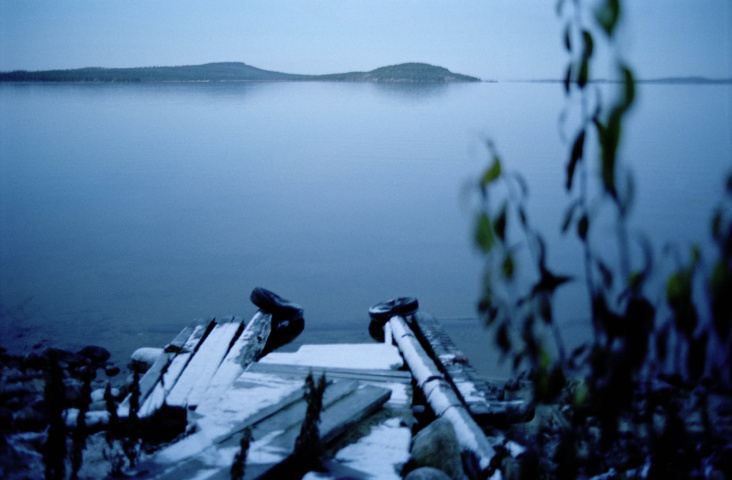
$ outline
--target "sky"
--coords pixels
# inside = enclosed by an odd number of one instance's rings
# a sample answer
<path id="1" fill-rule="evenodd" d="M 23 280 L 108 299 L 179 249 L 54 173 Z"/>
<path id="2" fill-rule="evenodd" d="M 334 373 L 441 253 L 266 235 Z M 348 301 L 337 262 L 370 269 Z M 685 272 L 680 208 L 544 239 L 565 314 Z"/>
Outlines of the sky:
<path id="1" fill-rule="evenodd" d="M 485 79 L 507 80 L 560 78 L 568 58 L 561 42 L 563 23 L 556 13 L 554 0 L 0 0 L 0 71 L 68 68 L 188 65 L 222 61 L 237 61 L 265 69 L 290 73 L 319 74 L 370 70 L 378 67 L 412 61 L 428 63 Z M 634 0 L 626 2 L 620 50 L 640 79 L 676 76 L 704 76 L 714 78 L 732 78 L 732 0 Z"/>

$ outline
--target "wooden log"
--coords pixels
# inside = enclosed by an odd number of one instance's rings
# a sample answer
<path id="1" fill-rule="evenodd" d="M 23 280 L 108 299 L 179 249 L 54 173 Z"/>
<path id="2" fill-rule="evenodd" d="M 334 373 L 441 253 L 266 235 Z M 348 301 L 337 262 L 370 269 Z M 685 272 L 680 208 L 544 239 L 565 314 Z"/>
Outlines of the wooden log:
<path id="1" fill-rule="evenodd" d="M 218 322 L 203 341 L 188 363 L 166 400 L 167 406 L 177 408 L 195 408 L 203 394 L 214 374 L 241 330 L 242 324 L 233 317 L 229 317 Z"/>
<path id="2" fill-rule="evenodd" d="M 410 325 L 423 347 L 445 375 L 446 379 L 452 384 L 473 417 L 481 425 L 490 425 L 494 426 L 526 421 L 533 419 L 533 408 L 523 400 L 502 401 L 498 399 L 499 389 L 481 378 L 465 356 L 442 328 L 434 317 L 425 313 L 419 312 L 412 317 Z"/>
<path id="3" fill-rule="evenodd" d="M 475 422 L 450 384 L 446 380 L 440 370 L 421 345 L 402 317 L 394 316 L 389 321 L 393 334 L 394 340 L 402 353 L 418 385 L 436 416 L 444 417 L 452 424 L 462 451 L 472 452 L 476 455 L 481 469 L 488 469 L 491 459 L 495 456 L 495 452 L 482 430 Z"/>

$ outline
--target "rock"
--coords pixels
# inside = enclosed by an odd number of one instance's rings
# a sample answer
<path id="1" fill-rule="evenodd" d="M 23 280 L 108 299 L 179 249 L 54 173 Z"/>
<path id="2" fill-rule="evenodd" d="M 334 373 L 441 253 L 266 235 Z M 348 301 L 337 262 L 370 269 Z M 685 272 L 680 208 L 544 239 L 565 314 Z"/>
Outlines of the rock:
<path id="1" fill-rule="evenodd" d="M 105 389 L 101 388 L 100 388 L 93 390 L 90 397 L 92 402 L 96 402 L 103 401 L 104 397 Z"/>
<path id="2" fill-rule="evenodd" d="M 449 421 L 443 418 L 438 418 L 415 435 L 412 444 L 410 464 L 411 468 L 428 467 L 434 467 L 446 473 L 448 477 L 457 480 L 463 478 L 464 474 L 459 443 L 454 430 Z"/>
<path id="3" fill-rule="evenodd" d="M 131 359 L 136 368 L 141 368 L 143 372 L 150 368 L 164 351 L 162 348 L 143 347 L 138 349 L 132 354 Z"/>
<path id="4" fill-rule="evenodd" d="M 43 351 L 42 357 L 47 360 L 53 360 L 57 362 L 64 363 L 70 366 L 77 366 L 86 364 L 87 360 L 84 356 L 60 349 L 50 347 Z"/>
<path id="5" fill-rule="evenodd" d="M 67 378 L 63 380 L 64 388 L 64 398 L 67 403 L 73 403 L 78 402 L 81 398 L 82 382 L 76 379 L 72 378 Z"/>
<path id="6" fill-rule="evenodd" d="M 100 364 L 105 362 L 109 359 L 111 355 L 109 351 L 102 347 L 91 345 L 83 348 L 76 353 L 90 360 L 94 363 Z"/>
<path id="7" fill-rule="evenodd" d="M 44 361 L 42 356 L 35 352 L 31 352 L 24 358 L 23 363 L 25 367 L 30 369 L 39 370 L 43 368 Z"/>
<path id="8" fill-rule="evenodd" d="M 417 469 L 410 472 L 403 480 L 448 480 L 451 478 L 441 470 L 431 467 L 421 467 Z"/>
<path id="9" fill-rule="evenodd" d="M 24 431 L 32 431 L 37 432 L 41 431 L 46 427 L 47 423 L 46 415 L 30 407 L 25 407 L 14 415 L 14 426 L 17 430 Z"/>

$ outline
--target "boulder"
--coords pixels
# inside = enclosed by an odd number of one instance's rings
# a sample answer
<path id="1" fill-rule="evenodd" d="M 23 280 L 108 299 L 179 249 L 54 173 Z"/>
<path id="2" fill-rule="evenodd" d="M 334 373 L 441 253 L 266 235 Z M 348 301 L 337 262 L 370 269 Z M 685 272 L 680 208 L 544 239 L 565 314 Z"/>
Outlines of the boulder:
<path id="1" fill-rule="evenodd" d="M 75 403 L 81 400 L 83 383 L 77 379 L 71 378 L 67 378 L 63 380 L 64 390 L 64 398 L 66 402 L 71 403 Z"/>
<path id="2" fill-rule="evenodd" d="M 161 348 L 143 347 L 138 349 L 132 354 L 131 359 L 133 364 L 138 371 L 144 372 L 152 366 L 160 355 L 165 351 Z"/>
<path id="3" fill-rule="evenodd" d="M 453 427 L 449 421 L 443 418 L 438 418 L 415 435 L 412 444 L 409 466 L 415 469 L 422 467 L 432 467 L 442 471 L 449 477 L 455 480 L 463 479 L 464 474 L 459 443 Z"/>
<path id="4" fill-rule="evenodd" d="M 450 480 L 449 476 L 441 470 L 431 467 L 421 467 L 412 471 L 404 477 L 404 480 Z"/>
<path id="5" fill-rule="evenodd" d="M 64 363 L 70 366 L 77 366 L 86 364 L 87 358 L 81 355 L 61 349 L 50 347 L 43 351 L 42 357 L 47 360 L 52 360 L 60 363 Z"/>
<path id="6" fill-rule="evenodd" d="M 30 407 L 26 407 L 16 413 L 14 417 L 14 428 L 21 431 L 28 431 L 39 432 L 46 428 L 47 424 L 47 419 L 46 415 Z"/>
<path id="7" fill-rule="evenodd" d="M 105 388 L 98 388 L 92 391 L 90 396 L 91 402 L 97 402 L 104 401 Z"/>
<path id="8" fill-rule="evenodd" d="M 90 360 L 94 363 L 100 364 L 105 362 L 109 359 L 111 355 L 109 351 L 102 347 L 91 345 L 83 348 L 76 353 Z"/>

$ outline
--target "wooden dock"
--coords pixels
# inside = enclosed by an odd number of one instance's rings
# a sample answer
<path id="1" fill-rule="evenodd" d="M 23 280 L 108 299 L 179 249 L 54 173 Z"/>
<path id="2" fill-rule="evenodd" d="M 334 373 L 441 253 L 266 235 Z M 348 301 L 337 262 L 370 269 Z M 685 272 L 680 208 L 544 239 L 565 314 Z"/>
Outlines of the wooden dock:
<path id="1" fill-rule="evenodd" d="M 497 389 L 478 374 L 432 316 L 400 306 L 405 316 L 380 313 L 384 326 L 383 343 L 320 345 L 304 345 L 294 352 L 265 352 L 265 348 L 273 333 L 282 330 L 282 315 L 259 310 L 248 323 L 239 317 L 195 320 L 177 335 L 140 380 L 140 419 L 154 423 L 157 419 L 176 420 L 183 436 L 146 459 L 137 469 L 135 478 L 147 479 L 210 478 L 230 478 L 230 470 L 245 431 L 252 432 L 245 467 L 245 479 L 277 478 L 292 460 L 296 442 L 307 408 L 304 387 L 306 376 L 324 376 L 327 380 L 319 426 L 320 441 L 327 444 L 377 411 L 381 413 L 364 438 L 355 437 L 326 464 L 331 471 L 356 478 L 400 478 L 398 471 L 409 457 L 414 387 L 419 389 L 436 417 L 444 417 L 452 423 L 463 453 L 473 453 L 483 474 L 490 464 L 500 439 L 486 437 L 482 427 L 500 425 L 529 418 L 529 409 L 521 402 L 499 401 Z M 121 417 L 131 414 L 129 396 L 117 409 Z M 288 302 L 286 306 L 302 323 L 302 311 Z M 383 457 L 382 461 L 362 461 L 373 456 Z"/>

